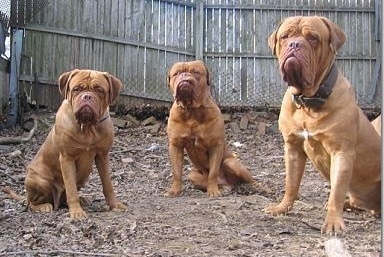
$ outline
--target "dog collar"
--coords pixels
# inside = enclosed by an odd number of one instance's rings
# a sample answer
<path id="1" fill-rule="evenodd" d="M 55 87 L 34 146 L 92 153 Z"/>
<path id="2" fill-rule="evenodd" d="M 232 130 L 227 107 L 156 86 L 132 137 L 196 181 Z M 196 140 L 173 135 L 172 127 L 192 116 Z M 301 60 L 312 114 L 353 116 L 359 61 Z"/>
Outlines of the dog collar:
<path id="1" fill-rule="evenodd" d="M 101 123 L 106 120 L 110 117 L 110 115 L 108 112 L 104 117 L 100 119 L 98 123 Z"/>
<path id="2" fill-rule="evenodd" d="M 305 107 L 317 109 L 323 106 L 326 100 L 331 94 L 337 78 L 338 74 L 338 69 L 335 63 L 335 61 L 332 65 L 330 70 L 325 79 L 321 84 L 316 94 L 312 97 L 308 97 L 301 95 L 292 95 L 292 101 L 297 104 L 300 108 L 304 106 Z"/>
<path id="3" fill-rule="evenodd" d="M 108 113 L 98 121 L 98 124 L 103 122 L 109 118 L 110 118 L 110 114 Z M 80 124 L 80 130 L 83 131 L 85 124 Z"/>

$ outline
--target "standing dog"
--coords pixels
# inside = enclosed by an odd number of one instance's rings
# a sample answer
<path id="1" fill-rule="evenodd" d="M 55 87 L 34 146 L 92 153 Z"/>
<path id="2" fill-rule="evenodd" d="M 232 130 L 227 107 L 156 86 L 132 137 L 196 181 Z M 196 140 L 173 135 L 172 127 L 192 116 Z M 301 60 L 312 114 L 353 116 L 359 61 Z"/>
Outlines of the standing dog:
<path id="1" fill-rule="evenodd" d="M 168 121 L 167 132 L 169 140 L 169 151 L 172 168 L 173 179 L 171 187 L 168 192 L 168 196 L 177 196 L 182 190 L 182 174 L 184 154 L 185 148 L 192 164 L 192 169 L 189 175 L 189 178 L 196 188 L 207 191 L 208 196 L 214 197 L 221 196 L 223 189 L 231 189 L 240 182 L 256 184 L 250 173 L 245 166 L 239 163 L 235 157 L 226 147 L 225 138 L 224 121 L 221 115 L 221 112 L 210 94 L 209 74 L 207 69 L 202 61 L 193 61 L 191 62 L 179 62 L 174 64 L 171 68 L 168 75 L 168 83 L 173 94 L 174 102 L 171 108 Z"/>
<path id="2" fill-rule="evenodd" d="M 343 45 L 346 37 L 343 31 L 327 18 L 314 16 L 310 17 L 297 16 L 288 18 L 281 23 L 277 30 L 273 32 L 269 38 L 269 45 L 278 59 L 282 78 L 286 82 L 288 87 L 283 100 L 278 123 L 284 139 L 286 175 L 285 194 L 281 202 L 275 206 L 267 207 L 266 211 L 275 215 L 287 213 L 292 207 L 294 202 L 297 198 L 300 184 L 307 158 L 309 158 L 314 166 L 330 183 L 331 189 L 327 205 L 327 212 L 322 230 L 325 233 L 339 233 L 345 230 L 345 226 L 342 215 L 344 207 L 362 209 L 375 213 L 379 213 L 381 200 L 380 191 L 381 186 L 380 169 L 380 138 L 357 104 L 353 87 L 337 68 L 335 62 L 336 51 Z M 349 199 L 345 199 L 348 191 Z"/>
<path id="3" fill-rule="evenodd" d="M 116 100 L 122 87 L 121 81 L 108 73 L 89 70 L 75 70 L 62 74 L 59 79 L 59 87 L 61 95 L 65 98 L 56 115 L 55 123 L 42 146 L 33 160 L 28 166 L 25 182 L 28 208 L 33 211 L 48 212 L 55 210 L 61 205 L 67 203 L 71 219 L 78 220 L 88 217 L 80 205 L 78 191 L 86 182 L 92 170 L 92 164 L 94 160 L 100 176 L 103 188 L 103 192 L 107 202 L 111 209 L 126 209 L 126 206 L 116 199 L 113 189 L 109 171 L 109 151 L 113 143 L 114 137 L 113 125 L 109 113 L 109 104 Z"/>

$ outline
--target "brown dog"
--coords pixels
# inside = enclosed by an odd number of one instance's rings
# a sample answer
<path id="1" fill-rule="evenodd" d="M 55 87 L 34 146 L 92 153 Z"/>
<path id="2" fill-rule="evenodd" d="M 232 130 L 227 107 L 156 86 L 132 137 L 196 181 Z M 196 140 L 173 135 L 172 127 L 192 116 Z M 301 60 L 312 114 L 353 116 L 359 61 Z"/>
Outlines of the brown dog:
<path id="1" fill-rule="evenodd" d="M 168 192 L 168 196 L 177 196 L 182 190 L 182 174 L 184 154 L 185 148 L 192 164 L 192 169 L 188 177 L 196 187 L 207 192 L 209 196 L 214 197 L 221 196 L 223 189 L 231 189 L 240 182 L 256 184 L 250 173 L 244 165 L 240 164 L 232 153 L 226 148 L 225 139 L 224 121 L 221 115 L 221 112 L 210 94 L 209 75 L 207 68 L 202 61 L 193 61 L 191 62 L 179 62 L 174 64 L 171 68 L 168 75 L 168 82 L 174 98 L 174 102 L 170 111 L 170 115 L 168 121 L 167 131 L 169 140 L 169 152 L 171 161 L 173 178 L 171 187 Z"/>
<path id="2" fill-rule="evenodd" d="M 94 159 L 100 176 L 103 188 L 103 192 L 107 202 L 111 209 L 126 209 L 126 206 L 116 199 L 113 189 L 109 172 L 109 151 L 113 143 L 114 137 L 113 125 L 109 115 L 109 104 L 116 100 L 122 87 L 121 81 L 108 73 L 89 70 L 75 70 L 61 74 L 59 80 L 59 87 L 61 95 L 65 98 L 56 115 L 55 123 L 44 143 L 31 163 L 27 166 L 27 175 L 25 181 L 28 208 L 33 211 L 50 212 L 57 209 L 62 204 L 67 203 L 71 219 L 77 220 L 87 217 L 79 202 L 78 189 L 84 186 L 92 170 L 92 164 Z"/>
<path id="3" fill-rule="evenodd" d="M 325 17 L 304 17 L 300 16 L 288 18 L 281 23 L 277 30 L 272 33 L 269 39 L 269 45 L 278 58 L 281 74 L 288 87 L 283 100 L 279 120 L 279 126 L 285 142 L 285 159 L 286 171 L 285 194 L 281 202 L 275 206 L 267 207 L 266 211 L 273 214 L 286 214 L 292 207 L 294 202 L 297 198 L 300 184 L 307 158 L 311 160 L 314 166 L 330 183 L 331 189 L 327 205 L 327 212 L 322 232 L 329 233 L 337 233 L 345 230 L 345 225 L 342 217 L 343 207 L 363 209 L 375 213 L 379 213 L 381 200 L 380 191 L 381 186 L 380 169 L 380 138 L 366 117 L 357 104 L 353 88 L 350 83 L 339 71 L 335 63 L 335 53 L 343 44 L 346 38 L 344 32 L 336 25 Z M 348 191 L 349 200 L 344 200 Z"/>

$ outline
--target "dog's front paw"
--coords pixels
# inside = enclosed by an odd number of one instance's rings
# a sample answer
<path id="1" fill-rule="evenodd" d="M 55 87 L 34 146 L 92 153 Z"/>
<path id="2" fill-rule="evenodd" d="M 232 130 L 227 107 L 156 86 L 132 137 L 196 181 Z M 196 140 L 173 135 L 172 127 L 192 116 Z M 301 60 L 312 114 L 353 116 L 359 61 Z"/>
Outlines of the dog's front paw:
<path id="1" fill-rule="evenodd" d="M 53 207 L 52 204 L 48 203 L 43 203 L 45 204 L 35 204 L 37 205 L 31 204 L 29 206 L 29 210 L 33 211 L 31 212 L 36 212 L 49 213 L 53 211 Z"/>
<path id="2" fill-rule="evenodd" d="M 166 194 L 166 196 L 168 196 L 172 197 L 177 196 L 181 193 L 182 189 L 182 185 L 178 183 L 173 183 L 171 187 Z"/>
<path id="3" fill-rule="evenodd" d="M 280 215 L 285 215 L 292 209 L 292 205 L 291 204 L 289 205 L 281 203 L 280 204 L 272 206 L 265 207 L 264 210 L 265 213 L 270 214 L 275 216 Z"/>
<path id="4" fill-rule="evenodd" d="M 218 197 L 222 196 L 222 192 L 220 191 L 218 186 L 216 185 L 209 185 L 207 189 L 207 193 L 209 197 Z"/>
<path id="5" fill-rule="evenodd" d="M 85 211 L 80 207 L 73 207 L 69 209 L 70 217 L 71 220 L 81 220 L 87 218 L 87 215 Z"/>
<path id="6" fill-rule="evenodd" d="M 346 228 L 342 217 L 338 215 L 328 215 L 325 220 L 321 230 L 321 233 L 334 236 L 342 234 L 345 232 Z"/>
<path id="7" fill-rule="evenodd" d="M 122 203 L 123 202 L 117 201 L 115 203 L 108 205 L 110 206 L 110 210 L 115 211 L 123 211 L 127 210 L 127 206 Z"/>

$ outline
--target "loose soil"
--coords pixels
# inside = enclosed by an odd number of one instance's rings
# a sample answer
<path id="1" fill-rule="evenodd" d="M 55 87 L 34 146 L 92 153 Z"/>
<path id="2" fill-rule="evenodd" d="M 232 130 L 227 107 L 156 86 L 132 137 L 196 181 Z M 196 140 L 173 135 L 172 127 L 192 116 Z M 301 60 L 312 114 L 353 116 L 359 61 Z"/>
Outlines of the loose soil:
<path id="1" fill-rule="evenodd" d="M 265 214 L 263 208 L 280 200 L 284 193 L 284 171 L 283 144 L 281 135 L 270 130 L 265 134 L 258 134 L 256 125 L 252 124 L 240 133 L 235 133 L 227 123 L 227 141 L 231 150 L 235 152 L 242 163 L 248 166 L 254 177 L 272 191 L 272 193 L 258 192 L 246 185 L 241 186 L 229 194 L 218 198 L 209 198 L 202 192 L 193 188 L 186 178 L 190 166 L 186 157 L 184 171 L 184 190 L 179 197 L 169 198 L 164 195 L 170 185 L 171 175 L 164 121 L 159 133 L 151 134 L 145 127 L 116 129 L 116 139 L 111 152 L 111 172 L 116 194 L 128 207 L 127 212 L 112 212 L 106 207 L 97 170 L 91 175 L 89 182 L 81 191 L 81 195 L 88 199 L 89 204 L 84 206 L 89 218 L 75 223 L 69 219 L 68 209 L 64 208 L 49 214 L 31 213 L 25 210 L 24 202 L 11 199 L 7 194 L 0 192 L 0 256 L 200 256 L 296 256 L 326 256 L 323 243 L 332 237 L 319 233 L 326 213 L 323 209 L 330 189 L 329 185 L 308 162 L 300 190 L 300 198 L 288 215 L 276 217 Z M 14 145 L 0 153 L 0 188 L 8 186 L 20 194 L 25 195 L 24 187 L 25 167 L 32 159 L 47 135 L 49 128 L 43 124 L 51 124 L 53 115 L 40 123 L 38 131 L 30 141 L 18 145 Z M 352 256 L 380 256 L 380 238 L 381 220 L 364 212 L 346 212 L 343 216 L 348 230 L 346 234 L 338 236 Z M 13 131 L 1 131 L 0 136 L 17 136 L 24 132 L 19 128 Z M 275 125 L 275 120 L 266 119 L 267 127 Z"/>

